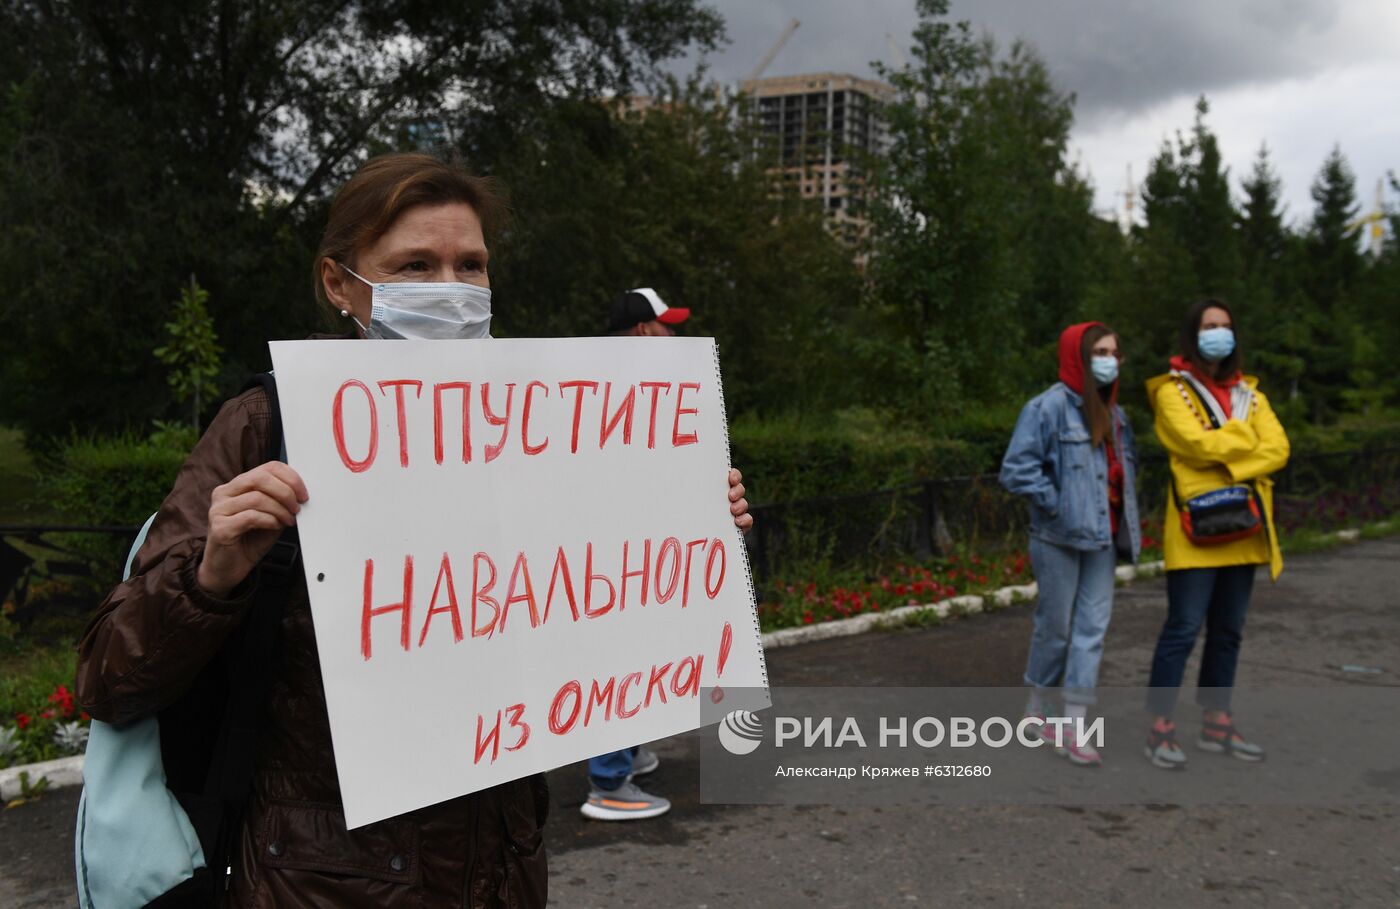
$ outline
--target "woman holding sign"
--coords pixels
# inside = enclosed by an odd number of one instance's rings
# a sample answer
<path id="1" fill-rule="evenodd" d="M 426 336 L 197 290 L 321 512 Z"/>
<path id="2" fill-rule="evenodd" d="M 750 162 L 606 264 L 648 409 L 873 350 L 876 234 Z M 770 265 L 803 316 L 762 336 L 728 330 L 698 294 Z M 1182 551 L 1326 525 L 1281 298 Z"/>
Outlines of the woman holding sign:
<path id="1" fill-rule="evenodd" d="M 1169 372 L 1147 382 L 1158 436 L 1171 457 L 1164 539 L 1169 610 L 1152 661 L 1148 710 L 1154 716 L 1145 751 L 1152 764 L 1165 769 L 1183 769 L 1187 759 L 1176 740 L 1173 714 L 1186 663 L 1203 624 L 1206 637 L 1196 700 L 1205 711 L 1197 747 L 1248 761 L 1263 760 L 1263 748 L 1244 738 L 1232 721 L 1231 696 L 1244 625 L 1257 567 L 1268 564 L 1275 579 L 1282 570 L 1282 556 L 1273 523 L 1272 474 L 1286 466 L 1290 450 L 1287 436 L 1254 378 L 1242 374 L 1242 357 L 1231 310 L 1219 300 L 1204 300 L 1189 309 L 1180 339 L 1180 354 L 1171 360 Z"/>
<path id="2" fill-rule="evenodd" d="M 542 775 L 511 782 L 349 831 L 344 818 L 305 579 L 299 567 L 278 609 L 272 659 L 261 671 L 270 690 L 260 712 L 249 795 L 233 808 L 227 849 L 204 844 L 216 899 L 233 906 L 544 906 L 548 879 L 541 833 L 549 799 Z M 181 470 L 134 560 L 132 575 L 109 594 L 80 642 L 77 695 L 92 716 L 118 726 L 158 713 L 170 787 L 186 772 L 191 742 L 180 740 L 181 724 L 167 722 L 170 710 L 184 702 L 186 717 L 222 711 L 223 702 L 186 703 L 197 692 L 217 691 L 233 650 L 252 627 L 247 618 L 270 585 L 269 553 L 283 552 L 301 506 L 315 494 L 287 464 L 269 457 L 269 445 L 281 435 L 269 394 L 256 387 L 225 404 Z M 436 339 L 487 337 L 492 307 L 488 275 L 489 245 L 505 213 L 496 185 L 427 155 L 397 153 L 369 160 L 335 197 L 314 267 L 316 294 L 357 337 Z M 737 470 L 730 474 L 730 512 L 743 530 L 752 523 Z M 205 741 L 203 758 L 197 776 L 212 762 Z"/>

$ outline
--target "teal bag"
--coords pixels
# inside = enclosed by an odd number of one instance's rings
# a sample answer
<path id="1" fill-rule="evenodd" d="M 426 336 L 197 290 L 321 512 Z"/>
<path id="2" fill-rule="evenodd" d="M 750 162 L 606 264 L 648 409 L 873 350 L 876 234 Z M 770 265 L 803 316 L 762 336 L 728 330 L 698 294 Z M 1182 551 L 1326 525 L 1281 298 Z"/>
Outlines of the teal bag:
<path id="1" fill-rule="evenodd" d="M 150 716 L 120 729 L 93 720 L 83 772 L 84 788 L 78 808 L 75 851 L 79 904 L 82 909 L 138 909 L 165 895 L 207 866 L 198 836 L 184 808 L 168 788 L 161 756 L 158 719 Z"/>
<path id="2" fill-rule="evenodd" d="M 205 845 L 226 856 L 241 824 L 241 811 L 251 787 L 255 741 L 266 699 L 269 661 L 274 658 L 279 615 L 299 572 L 299 555 L 295 527 L 287 530 L 260 564 L 257 597 L 242 630 L 228 644 L 230 664 L 207 668 L 207 674 L 225 677 L 224 688 L 197 688 L 224 692 L 226 702 L 215 726 L 202 730 L 214 740 L 207 770 L 197 767 L 195 775 L 205 783 L 179 795 L 168 786 L 159 716 L 150 716 L 119 728 L 93 719 L 83 769 L 84 784 L 75 824 L 75 870 L 80 909 L 137 909 L 141 907 L 211 907 L 225 868 L 208 869 Z M 285 460 L 275 385 L 269 373 L 254 380 L 267 391 L 272 412 L 270 451 L 276 459 Z M 130 579 L 135 558 L 157 516 L 149 517 L 129 551 L 122 580 Z M 219 707 L 209 703 L 206 713 Z"/>
<path id="3" fill-rule="evenodd" d="M 206 866 L 202 847 L 187 814 L 166 784 L 157 719 L 151 716 L 120 729 L 93 719 L 83 768 L 84 788 L 78 807 L 75 841 L 75 860 L 80 909 L 137 909 L 168 892 Z M 135 555 L 143 543 L 155 518 L 153 514 L 144 524 L 128 555 L 122 580 L 130 578 Z"/>

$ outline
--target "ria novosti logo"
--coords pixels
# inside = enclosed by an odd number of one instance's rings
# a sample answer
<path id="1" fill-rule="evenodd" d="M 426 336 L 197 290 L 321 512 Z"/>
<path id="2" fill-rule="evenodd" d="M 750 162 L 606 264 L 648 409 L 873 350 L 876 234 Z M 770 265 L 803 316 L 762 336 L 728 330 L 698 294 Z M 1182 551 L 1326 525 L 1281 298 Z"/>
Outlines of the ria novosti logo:
<path id="1" fill-rule="evenodd" d="M 747 755 L 757 749 L 763 740 L 763 725 L 761 719 L 750 711 L 737 709 L 728 714 L 717 726 L 718 738 L 725 749 L 734 755 Z"/>
<path id="2" fill-rule="evenodd" d="M 1030 749 L 1046 746 L 1061 748 L 1072 738 L 1102 748 L 1105 736 L 1103 717 L 1088 721 L 1082 717 L 1044 717 L 1032 715 L 1017 720 L 996 716 L 982 718 L 955 716 L 944 719 L 930 716 L 919 717 L 911 724 L 908 717 L 878 717 L 878 737 L 870 740 L 856 717 L 774 717 L 774 747 L 823 748 L 909 748 L 910 744 L 921 749 L 987 747 L 998 750 L 1014 743 Z M 717 726 L 718 738 L 725 749 L 736 755 L 749 755 L 764 741 L 764 721 L 750 711 L 737 709 L 727 714 Z"/>

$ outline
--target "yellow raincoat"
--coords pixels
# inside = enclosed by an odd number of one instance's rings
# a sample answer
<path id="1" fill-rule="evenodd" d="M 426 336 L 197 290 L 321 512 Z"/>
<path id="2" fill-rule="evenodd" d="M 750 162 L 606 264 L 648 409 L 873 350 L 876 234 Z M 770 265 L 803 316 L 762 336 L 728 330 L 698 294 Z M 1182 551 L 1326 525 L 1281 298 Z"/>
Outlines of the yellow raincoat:
<path id="1" fill-rule="evenodd" d="M 1155 432 L 1170 455 L 1170 469 L 1183 499 L 1223 487 L 1254 480 L 1264 509 L 1267 533 L 1221 545 L 1199 546 L 1187 539 L 1179 518 L 1174 493 L 1169 489 L 1164 535 L 1166 570 L 1269 563 L 1273 580 L 1282 572 L 1283 562 L 1274 522 L 1272 475 L 1285 466 L 1291 453 L 1288 438 L 1264 395 L 1257 390 L 1258 379 L 1247 375 L 1241 380 L 1254 390 L 1254 405 L 1246 420 L 1230 419 L 1219 430 L 1210 428 L 1204 405 L 1190 385 L 1185 385 L 1189 405 L 1170 373 L 1148 380 L 1147 391 L 1155 413 Z"/>

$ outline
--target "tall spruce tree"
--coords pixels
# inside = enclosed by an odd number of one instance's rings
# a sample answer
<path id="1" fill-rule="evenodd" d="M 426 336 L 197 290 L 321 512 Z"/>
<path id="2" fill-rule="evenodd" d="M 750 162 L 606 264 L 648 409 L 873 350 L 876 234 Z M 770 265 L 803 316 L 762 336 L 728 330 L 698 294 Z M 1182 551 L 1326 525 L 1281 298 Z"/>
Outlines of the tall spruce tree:
<path id="1" fill-rule="evenodd" d="M 1159 370 L 1168 355 L 1175 352 L 1179 323 L 1186 304 L 1200 292 L 1189 248 L 1184 239 L 1189 228 L 1190 212 L 1184 180 L 1186 162 L 1178 159 L 1177 148 L 1165 140 L 1151 163 L 1140 190 L 1144 223 L 1133 228 L 1131 250 L 1131 281 L 1114 299 L 1113 324 L 1121 333 L 1131 369 Z"/>
<path id="2" fill-rule="evenodd" d="M 1355 294 L 1356 322 L 1352 382 L 1343 395 L 1350 409 L 1370 414 L 1384 407 L 1400 404 L 1400 372 L 1394 368 L 1394 352 L 1400 349 L 1400 207 L 1383 203 L 1384 227 L 1386 231 L 1379 255 L 1365 259 L 1360 285 Z M 1400 181 L 1393 172 L 1388 175 L 1387 184 L 1391 195 L 1400 194 Z"/>
<path id="3" fill-rule="evenodd" d="M 1306 297 L 1298 284 L 1299 240 L 1285 227 L 1281 180 L 1273 166 L 1267 146 L 1261 145 L 1250 174 L 1240 182 L 1244 200 L 1239 219 L 1239 240 L 1243 266 L 1241 295 L 1234 301 L 1237 317 L 1248 326 L 1247 367 L 1258 373 L 1278 407 L 1294 410 L 1311 340 Z"/>
<path id="4" fill-rule="evenodd" d="M 1207 99 L 1202 95 L 1196 103 L 1196 116 L 1190 139 L 1182 148 L 1182 181 L 1187 213 L 1186 231 L 1182 239 L 1192 257 L 1200 295 L 1233 298 L 1238 294 L 1241 264 L 1236 227 L 1238 216 L 1231 197 L 1228 168 L 1223 165 L 1217 137 L 1204 122 L 1210 109 Z"/>
<path id="5" fill-rule="evenodd" d="M 1284 208 L 1281 200 L 1282 184 L 1272 163 L 1267 145 L 1261 144 L 1250 175 L 1240 182 L 1244 200 L 1239 221 L 1240 247 L 1246 271 L 1273 273 L 1282 266 L 1287 246 L 1287 233 L 1284 221 Z"/>
<path id="6" fill-rule="evenodd" d="M 1315 207 L 1307 235 L 1308 274 L 1307 279 L 1308 290 L 1316 304 L 1329 316 L 1344 303 L 1362 269 L 1362 256 L 1359 250 L 1355 222 L 1360 209 L 1357 199 L 1354 173 L 1339 147 L 1334 146 L 1312 184 L 1311 194 Z"/>
<path id="7" fill-rule="evenodd" d="M 1352 369 L 1358 324 L 1354 307 L 1355 292 L 1364 267 L 1353 223 L 1359 211 L 1353 171 L 1339 147 L 1334 147 L 1322 166 L 1310 189 L 1315 208 L 1306 236 L 1303 281 L 1310 302 L 1309 319 L 1312 329 L 1312 343 L 1302 387 L 1309 391 L 1309 406 L 1314 418 L 1324 418 L 1340 410 L 1345 400 L 1343 392 L 1353 382 Z"/>
<path id="8" fill-rule="evenodd" d="M 1152 161 L 1141 191 L 1145 224 L 1134 230 L 1133 254 L 1135 286 L 1127 296 L 1125 324 L 1138 335 L 1130 343 L 1130 350 L 1145 352 L 1159 367 L 1166 354 L 1176 353 L 1181 318 L 1193 301 L 1210 295 L 1232 299 L 1240 295 L 1242 262 L 1236 228 L 1238 217 L 1230 194 L 1228 169 L 1223 166 L 1217 139 L 1206 124 L 1209 105 L 1204 96 L 1197 101 L 1195 122 L 1189 136 L 1177 135 L 1175 142 L 1165 141 Z"/>

